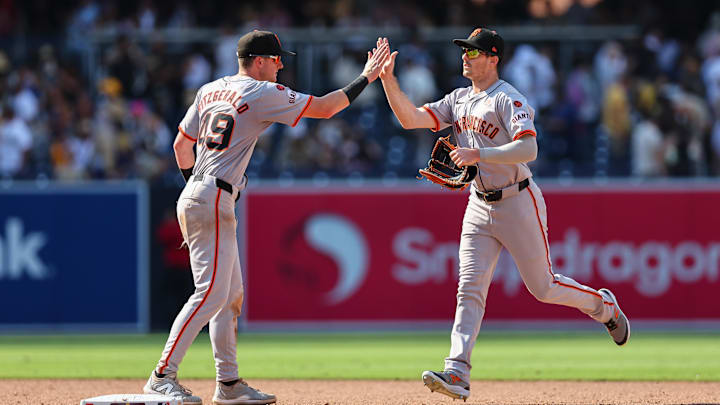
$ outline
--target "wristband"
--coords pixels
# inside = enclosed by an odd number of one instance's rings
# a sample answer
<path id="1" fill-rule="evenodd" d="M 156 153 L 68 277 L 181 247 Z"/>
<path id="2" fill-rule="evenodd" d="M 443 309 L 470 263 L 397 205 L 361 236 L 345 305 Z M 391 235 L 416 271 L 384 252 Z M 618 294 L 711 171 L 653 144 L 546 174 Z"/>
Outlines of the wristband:
<path id="1" fill-rule="evenodd" d="M 350 103 L 352 103 L 354 99 L 358 96 L 369 83 L 368 79 L 365 76 L 361 75 L 353 81 L 342 89 L 342 90 L 346 95 Z"/>
<path id="2" fill-rule="evenodd" d="M 188 182 L 193 173 L 194 166 L 191 167 L 186 169 L 182 169 L 182 167 L 180 170 L 184 178 L 186 183 Z"/>

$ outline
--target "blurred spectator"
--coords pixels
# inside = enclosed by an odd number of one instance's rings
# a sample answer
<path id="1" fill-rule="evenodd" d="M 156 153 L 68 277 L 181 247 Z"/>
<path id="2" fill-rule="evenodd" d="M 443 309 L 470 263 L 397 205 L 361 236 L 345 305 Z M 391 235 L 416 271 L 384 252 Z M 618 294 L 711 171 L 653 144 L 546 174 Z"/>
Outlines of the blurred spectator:
<path id="1" fill-rule="evenodd" d="M 93 129 L 90 120 L 84 120 L 77 124 L 77 130 L 65 140 L 66 144 L 65 148 L 69 154 L 70 161 L 65 174 L 66 178 L 81 179 L 88 178 L 93 159 L 95 155 L 95 142 L 92 136 Z"/>
<path id="2" fill-rule="evenodd" d="M 53 46 L 46 44 L 40 47 L 38 53 L 39 64 L 38 75 L 41 79 L 52 81 L 56 79 L 59 69 L 58 63 Z"/>
<path id="3" fill-rule="evenodd" d="M 72 50 L 81 51 L 89 45 L 87 33 L 94 29 L 101 15 L 101 6 L 94 0 L 82 0 L 77 8 L 71 16 L 66 30 L 68 37 L 69 46 Z"/>
<path id="4" fill-rule="evenodd" d="M 698 38 L 698 47 L 703 58 L 707 59 L 720 54 L 720 9 L 712 13 L 709 19 L 707 30 Z"/>
<path id="5" fill-rule="evenodd" d="M 719 36 L 717 46 L 708 46 L 706 50 L 706 58 L 702 65 L 701 71 L 703 80 L 706 87 L 707 99 L 711 107 L 716 111 L 720 111 L 720 38 Z"/>
<path id="6" fill-rule="evenodd" d="M 655 64 L 659 67 L 660 71 L 671 76 L 673 74 L 677 60 L 680 55 L 680 45 L 677 40 L 670 38 L 666 38 L 663 30 L 659 29 L 653 29 L 646 34 L 644 40 L 645 47 L 655 55 Z"/>
<path id="7" fill-rule="evenodd" d="M 211 81 L 212 67 L 206 58 L 202 53 L 202 48 L 198 48 L 196 51 L 187 57 L 184 68 L 183 81 L 184 88 L 194 93 L 196 91 L 205 83 Z"/>
<path id="8" fill-rule="evenodd" d="M 407 64 L 400 70 L 398 80 L 402 88 L 407 89 L 405 92 L 410 100 L 417 106 L 422 105 L 432 100 L 437 93 L 434 76 L 428 67 L 418 63 L 412 58 L 407 58 Z"/>
<path id="9" fill-rule="evenodd" d="M 124 100 L 121 96 L 121 84 L 116 78 L 107 78 L 100 82 L 99 89 L 101 96 L 98 101 L 95 120 L 96 124 L 96 131 L 95 136 L 97 143 L 97 152 L 99 156 L 100 165 L 108 177 L 116 177 L 116 161 L 118 157 L 119 146 L 122 141 L 119 133 L 125 120 L 125 116 L 128 114 L 126 104 Z"/>
<path id="10" fill-rule="evenodd" d="M 556 79 L 556 75 L 550 59 L 544 54 L 538 52 L 532 45 L 522 44 L 517 47 L 512 57 L 505 66 L 503 73 L 503 77 L 512 85 L 525 95 L 530 105 L 538 111 L 541 111 L 549 107 L 553 102 L 555 98 L 553 88 Z"/>
<path id="11" fill-rule="evenodd" d="M 215 69 L 214 78 L 216 79 L 221 77 L 234 75 L 238 73 L 238 59 L 236 55 L 238 36 L 237 34 L 230 25 L 223 25 L 221 28 L 221 32 L 216 44 L 214 53 L 215 61 Z"/>
<path id="12" fill-rule="evenodd" d="M 132 119 L 129 123 L 130 127 L 130 132 L 133 136 L 133 147 L 135 150 L 135 158 L 139 176 L 147 179 L 151 179 L 161 176 L 164 171 L 169 169 L 174 159 L 172 152 L 172 146 L 173 135 L 165 123 L 151 111 L 150 111 L 145 103 L 137 101 L 131 103 L 130 111 Z"/>
<path id="13" fill-rule="evenodd" d="M 682 56 L 678 67 L 677 80 L 679 84 L 690 92 L 697 95 L 701 95 L 705 94 L 705 87 L 700 73 L 701 63 L 696 54 L 688 49 Z"/>
<path id="14" fill-rule="evenodd" d="M 610 148 L 611 156 L 614 160 L 613 165 L 616 169 L 620 161 L 627 161 L 628 153 L 628 139 L 631 130 L 630 107 L 630 101 L 627 93 L 626 82 L 622 82 L 616 81 L 607 88 L 603 102 L 602 123 L 604 128 L 610 140 Z"/>
<path id="15" fill-rule="evenodd" d="M 628 67 L 628 62 L 626 57 L 620 44 L 613 41 L 605 42 L 595 56 L 595 73 L 603 93 L 612 85 L 620 80 L 626 72 Z"/>
<path id="16" fill-rule="evenodd" d="M 39 101 L 36 94 L 37 82 L 35 75 L 30 69 L 23 66 L 10 82 L 16 82 L 9 84 L 15 87 L 14 94 L 12 98 L 13 109 L 19 117 L 23 119 L 27 123 L 32 122 L 36 117 L 39 111 Z"/>
<path id="17" fill-rule="evenodd" d="M 686 150 L 688 161 L 688 174 L 695 175 L 700 175 L 706 173 L 706 166 L 705 155 L 703 151 L 706 136 L 709 136 L 709 131 L 712 124 L 710 112 L 702 98 L 677 85 L 678 86 L 668 86 L 666 92 L 672 103 L 676 120 L 683 129 L 682 134 L 683 139 L 682 143 L 686 145 Z"/>
<path id="18" fill-rule="evenodd" d="M 32 146 L 32 135 L 30 130 L 23 120 L 15 114 L 12 106 L 3 106 L 2 111 L 2 121 L 0 121 L 0 176 L 5 177 L 13 177 L 21 172 L 24 166 L 26 159 L 27 153 Z"/>
<path id="19" fill-rule="evenodd" d="M 539 155 L 536 164 L 543 165 L 561 163 L 557 167 L 556 171 L 565 171 L 564 175 L 571 174 L 572 168 L 568 166 L 569 160 L 574 159 L 579 161 L 583 159 L 578 155 L 582 150 L 579 143 L 589 143 L 588 139 L 584 138 L 582 133 L 578 131 L 578 116 L 576 106 L 568 98 L 556 103 L 543 114 L 542 139 L 543 153 Z M 559 168 L 561 164 L 564 168 Z"/>
<path id="20" fill-rule="evenodd" d="M 137 25 L 138 29 L 142 32 L 150 32 L 154 30 L 156 25 L 156 11 L 153 2 L 150 0 L 142 0 L 137 13 Z"/>
<path id="21" fill-rule="evenodd" d="M 121 35 L 118 39 L 117 44 L 109 49 L 106 56 L 106 60 L 109 75 L 118 79 L 122 86 L 122 94 L 127 97 L 142 95 L 147 85 L 144 73 L 144 65 L 146 58 L 144 52 L 135 44 L 131 42 L 127 36 Z"/>
<path id="22" fill-rule="evenodd" d="M 574 69 L 571 71 L 565 84 L 565 88 L 566 98 L 576 107 L 579 120 L 584 124 L 589 125 L 597 121 L 600 113 L 601 97 L 601 93 L 596 80 L 592 74 L 591 67 L 588 60 L 582 56 L 578 56 L 574 63 Z"/>
<path id="23" fill-rule="evenodd" d="M 433 100 L 439 91 L 436 85 L 434 74 L 431 68 L 433 62 L 427 50 L 427 46 L 420 39 L 419 31 L 413 29 L 410 33 L 411 41 L 410 43 L 403 45 L 399 48 L 399 56 L 400 62 L 397 70 L 399 83 L 411 101 L 417 106 L 419 106 Z"/>
<path id="24" fill-rule="evenodd" d="M 633 128 L 631 137 L 632 147 L 632 174 L 636 176 L 645 177 L 651 177 L 660 176 L 665 174 L 665 167 L 664 163 L 665 155 L 665 150 L 663 137 L 655 117 L 662 113 L 659 106 L 656 102 L 655 88 L 649 84 L 645 84 L 639 91 L 638 97 L 641 101 L 641 105 L 639 111 L 642 117 L 639 123 Z"/>
<path id="25" fill-rule="evenodd" d="M 81 36 L 93 29 L 100 16 L 101 7 L 95 0 L 82 0 L 71 17 L 67 29 L 71 36 Z"/>

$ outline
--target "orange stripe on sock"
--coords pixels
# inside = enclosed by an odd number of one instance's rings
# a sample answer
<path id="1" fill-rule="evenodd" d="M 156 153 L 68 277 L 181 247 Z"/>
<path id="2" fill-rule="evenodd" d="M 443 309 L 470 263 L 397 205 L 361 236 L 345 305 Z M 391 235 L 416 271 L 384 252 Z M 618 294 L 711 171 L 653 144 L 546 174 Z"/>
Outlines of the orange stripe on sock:
<path id="1" fill-rule="evenodd" d="M 164 362 L 164 365 L 157 372 L 162 375 L 167 366 L 170 358 L 174 351 L 180 339 L 188 325 L 193 318 L 202 306 L 211 292 L 213 287 L 216 274 L 218 253 L 219 237 L 219 205 L 220 195 L 222 190 L 218 188 L 215 205 L 215 251 L 213 267 L 213 272 L 210 285 L 206 293 L 201 302 L 184 324 Z"/>

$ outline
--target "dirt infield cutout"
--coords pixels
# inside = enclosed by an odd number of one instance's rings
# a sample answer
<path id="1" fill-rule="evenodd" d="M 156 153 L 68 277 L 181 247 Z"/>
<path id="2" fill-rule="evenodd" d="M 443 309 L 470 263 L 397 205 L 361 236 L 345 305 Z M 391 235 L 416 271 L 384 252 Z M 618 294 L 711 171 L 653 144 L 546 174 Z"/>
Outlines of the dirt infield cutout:
<path id="1" fill-rule="evenodd" d="M 471 386 L 471 395 L 466 404 L 720 404 L 720 382 L 591 382 L 525 381 L 472 381 Z M 418 381 L 364 381 L 286 380 L 249 380 L 250 384 L 264 391 L 278 395 L 278 404 L 347 405 L 404 404 L 451 404 L 453 399 L 428 391 L 418 377 Z M 116 393 L 140 393 L 145 381 L 137 379 L 119 380 L 13 380 L 0 380 L 0 405 L 54 405 L 79 404 L 82 399 L 100 395 Z M 214 381 L 190 379 L 181 381 L 197 395 L 203 398 L 204 404 L 210 405 L 214 389 Z"/>

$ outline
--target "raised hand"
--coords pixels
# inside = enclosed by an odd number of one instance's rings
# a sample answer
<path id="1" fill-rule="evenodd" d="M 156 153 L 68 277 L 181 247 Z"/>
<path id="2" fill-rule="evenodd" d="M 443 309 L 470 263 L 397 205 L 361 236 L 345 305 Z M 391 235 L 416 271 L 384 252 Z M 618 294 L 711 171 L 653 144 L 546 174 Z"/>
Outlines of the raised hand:
<path id="1" fill-rule="evenodd" d="M 382 67 L 379 77 L 383 80 L 393 77 L 395 62 L 396 56 L 397 58 L 398 51 L 393 51 L 385 61 Z M 387 38 L 379 38 L 377 42 L 377 46 L 387 46 L 389 51 L 389 43 Z"/>
<path id="2" fill-rule="evenodd" d="M 372 51 L 368 51 L 368 59 L 362 73 L 362 75 L 366 77 L 370 83 L 377 79 L 383 66 L 385 65 L 386 61 L 389 57 L 389 46 L 388 42 L 382 43 L 378 37 L 377 46 Z"/>

